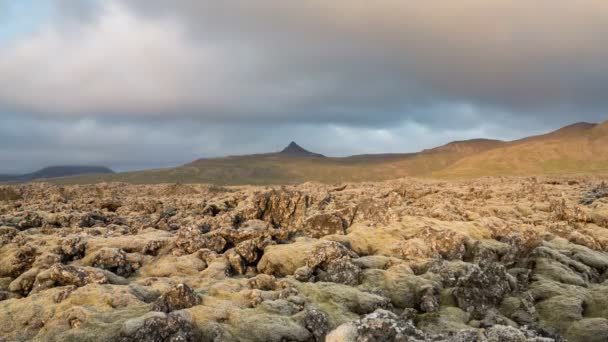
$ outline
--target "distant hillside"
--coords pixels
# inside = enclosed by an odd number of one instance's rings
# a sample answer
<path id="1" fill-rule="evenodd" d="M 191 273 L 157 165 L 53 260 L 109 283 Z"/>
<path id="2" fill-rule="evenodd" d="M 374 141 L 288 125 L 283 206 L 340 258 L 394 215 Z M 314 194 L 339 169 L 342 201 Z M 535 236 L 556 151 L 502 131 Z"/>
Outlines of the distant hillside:
<path id="1" fill-rule="evenodd" d="M 545 134 L 508 142 L 488 139 L 476 139 L 452 142 L 436 148 L 425 150 L 419 153 L 358 155 L 340 158 L 328 157 L 306 150 L 293 142 L 280 152 L 263 154 L 200 159 L 179 167 L 104 175 L 90 175 L 54 180 L 58 183 L 92 183 L 106 181 L 117 181 L 133 183 L 208 183 L 234 185 L 253 184 L 288 184 L 315 181 L 329 183 L 343 182 L 376 181 L 406 177 L 458 178 L 500 175 L 527 175 L 589 173 L 608 173 L 608 122 L 601 124 L 579 123 Z"/>
<path id="2" fill-rule="evenodd" d="M 463 153 L 467 154 L 476 153 L 489 150 L 495 148 L 502 146 L 506 143 L 504 141 L 488 139 L 473 139 L 469 140 L 459 141 L 452 142 L 442 146 L 431 149 L 424 150 L 422 153 Z"/>
<path id="3" fill-rule="evenodd" d="M 500 147 L 469 156 L 460 160 L 446 168 L 432 174 L 437 177 L 473 177 L 499 175 L 527 175 L 550 174 L 589 173 L 608 172 L 608 121 L 601 124 L 577 123 L 550 133 L 509 142 Z"/>
<path id="4" fill-rule="evenodd" d="M 32 173 L 17 175 L 0 175 L 0 182 L 22 182 L 40 179 L 50 179 L 64 177 L 68 177 L 89 174 L 112 174 L 115 172 L 106 167 L 96 166 L 50 166 L 52 167 L 47 167 Z"/>

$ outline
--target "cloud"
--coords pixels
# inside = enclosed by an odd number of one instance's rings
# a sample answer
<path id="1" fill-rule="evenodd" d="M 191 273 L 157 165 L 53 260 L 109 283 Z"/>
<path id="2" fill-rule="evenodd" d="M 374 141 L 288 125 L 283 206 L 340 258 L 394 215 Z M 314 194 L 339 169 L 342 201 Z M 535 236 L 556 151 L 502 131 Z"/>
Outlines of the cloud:
<path id="1" fill-rule="evenodd" d="M 78 1 L 57 1 L 58 23 L 6 48 L 0 56 L 0 101 L 4 106 L 42 114 L 87 115 L 92 114 L 165 117 L 182 116 L 218 121 L 241 120 L 274 120 L 316 122 L 363 122 L 409 118 L 425 120 L 415 114 L 433 107 L 468 104 L 479 107 L 522 112 L 590 113 L 605 107 L 608 101 L 604 91 L 608 85 L 608 46 L 600 41 L 608 32 L 608 4 L 594 0 L 524 2 L 508 0 L 491 1 L 467 0 L 447 4 L 437 0 L 418 2 L 387 0 L 373 2 L 357 0 L 275 2 L 270 0 L 184 1 L 135 0 L 102 2 L 96 7 L 85 7 Z M 61 30 L 65 16 L 83 18 L 76 30 Z"/>
<path id="2" fill-rule="evenodd" d="M 159 159 L 180 162 L 196 156 L 268 151 L 296 138 L 325 154 L 413 151 L 457 138 L 492 137 L 509 139 L 554 128 L 576 121 L 599 121 L 605 119 L 608 83 L 608 47 L 602 40 L 608 33 L 608 4 L 598 0 L 548 1 L 499 0 L 423 1 L 380 0 L 288 1 L 262 0 L 132 0 L 116 1 L 46 0 L 55 15 L 42 21 L 38 30 L 0 44 L 0 114 L 7 126 L 2 158 L 25 166 L 25 151 L 37 151 L 40 163 L 62 159 L 51 148 L 69 149 L 76 160 L 98 160 L 130 168 L 157 163 Z M 28 129 L 37 130 L 38 139 L 22 139 L 9 132 L 21 131 L 29 137 Z M 62 132 L 60 140 L 44 130 Z M 106 138 L 94 138 L 101 131 Z"/>

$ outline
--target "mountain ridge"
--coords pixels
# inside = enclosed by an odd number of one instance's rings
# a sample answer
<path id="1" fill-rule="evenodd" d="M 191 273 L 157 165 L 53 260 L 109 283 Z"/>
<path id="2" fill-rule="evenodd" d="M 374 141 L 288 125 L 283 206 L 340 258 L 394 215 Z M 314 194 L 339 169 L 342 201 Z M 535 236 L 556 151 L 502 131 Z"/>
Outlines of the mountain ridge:
<path id="1" fill-rule="evenodd" d="M 575 123 L 547 133 L 511 141 L 503 141 L 485 138 L 455 141 L 433 148 L 414 153 L 378 154 L 365 154 L 346 157 L 328 157 L 310 151 L 293 142 L 279 152 L 201 159 L 173 168 L 122 173 L 111 175 L 91 175 L 60 179 L 53 182 L 69 184 L 115 181 L 144 184 L 149 183 L 206 183 L 230 185 L 248 185 L 292 184 L 313 181 L 328 183 L 378 181 L 407 177 L 452 178 L 467 178 L 487 176 L 509 176 L 588 173 L 608 173 L 608 121 L 599 124 L 587 123 Z"/>
<path id="2" fill-rule="evenodd" d="M 115 172 L 109 168 L 102 166 L 80 165 L 58 165 L 54 166 L 49 166 L 30 173 L 20 174 L 0 174 L 0 182 L 24 182 L 42 179 L 49 179 L 82 175 L 87 174 L 114 174 Z"/>

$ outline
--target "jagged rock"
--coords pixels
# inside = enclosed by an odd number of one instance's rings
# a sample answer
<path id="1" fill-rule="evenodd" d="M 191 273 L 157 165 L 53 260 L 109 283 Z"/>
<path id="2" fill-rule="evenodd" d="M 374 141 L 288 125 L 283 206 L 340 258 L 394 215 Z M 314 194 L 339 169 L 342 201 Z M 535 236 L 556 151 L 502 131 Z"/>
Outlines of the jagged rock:
<path id="1" fill-rule="evenodd" d="M 281 240 L 286 240 L 289 233 L 288 230 L 284 228 L 274 228 L 267 222 L 259 220 L 249 220 L 240 224 L 238 228 L 230 227 L 225 227 L 219 230 L 219 235 L 232 244 L 237 245 L 243 242 L 251 240 L 259 242 L 268 242 L 274 239 Z"/>
<path id="2" fill-rule="evenodd" d="M 327 315 L 323 312 L 313 308 L 308 308 L 304 317 L 303 322 L 305 328 L 310 331 L 316 341 L 324 341 L 326 336 L 329 331 L 329 323 Z"/>
<path id="3" fill-rule="evenodd" d="M 306 236 L 315 238 L 319 238 L 328 235 L 335 234 L 339 234 L 343 235 L 347 227 L 347 223 L 343 218 L 338 215 L 331 213 L 322 213 L 306 218 L 303 229 Z"/>
<path id="4" fill-rule="evenodd" d="M 246 263 L 252 264 L 257 262 L 263 253 L 264 248 L 272 243 L 271 239 L 267 238 L 263 240 L 260 238 L 256 238 L 241 242 L 235 247 L 235 251 L 244 259 Z"/>
<path id="5" fill-rule="evenodd" d="M 209 249 L 218 252 L 222 252 L 227 244 L 226 240 L 218 234 L 213 232 L 209 233 L 197 226 L 198 227 L 192 227 L 182 228 L 178 230 L 177 237 L 175 244 L 184 250 L 188 253 L 193 253 L 201 249 Z"/>
<path id="6" fill-rule="evenodd" d="M 80 221 L 79 226 L 85 228 L 89 228 L 97 226 L 105 226 L 108 222 L 108 218 L 104 215 L 100 213 L 96 212 L 91 212 L 82 216 L 81 220 Z"/>
<path id="7" fill-rule="evenodd" d="M 435 312 L 439 310 L 439 291 L 436 287 L 430 286 L 426 286 L 421 289 L 419 296 L 420 296 L 420 310 L 423 312 Z"/>
<path id="8" fill-rule="evenodd" d="M 144 316 L 126 321 L 121 330 L 119 341 L 124 342 L 183 342 L 191 342 L 200 341 L 201 337 L 199 332 L 192 320 L 182 315 L 172 313 L 168 314 L 160 312 L 150 312 Z"/>
<path id="9" fill-rule="evenodd" d="M 246 273 L 246 266 L 245 262 L 241 256 L 234 250 L 236 249 L 231 249 L 225 253 L 226 257 L 227 258 L 233 272 L 239 275 L 242 275 Z"/>
<path id="10" fill-rule="evenodd" d="M 167 313 L 192 307 L 202 303 L 202 298 L 198 295 L 189 287 L 185 284 L 178 284 L 160 297 L 153 303 L 153 310 Z"/>
<path id="11" fill-rule="evenodd" d="M 433 251 L 445 259 L 449 260 L 462 259 L 466 251 L 466 243 L 468 238 L 464 235 L 448 229 L 435 229 L 431 227 L 426 227 L 416 235 L 427 243 Z"/>
<path id="12" fill-rule="evenodd" d="M 32 290 L 37 292 L 55 286 L 60 286 L 73 285 L 79 287 L 89 284 L 106 284 L 110 282 L 106 274 L 99 269 L 87 267 L 78 267 L 59 264 L 55 264 L 49 269 L 37 274 Z"/>
<path id="13" fill-rule="evenodd" d="M 310 255 L 306 258 L 306 265 L 309 267 L 314 268 L 325 264 L 333 260 L 345 257 L 355 258 L 358 257 L 354 252 L 350 250 L 342 244 L 337 242 L 331 241 L 321 241 L 315 248 Z"/>
<path id="14" fill-rule="evenodd" d="M 321 281 L 332 282 L 348 285 L 355 286 L 359 284 L 361 275 L 361 271 L 360 267 L 353 263 L 350 258 L 344 257 L 339 259 L 335 259 L 328 262 L 322 272 L 319 272 L 319 277 L 317 278 Z"/>
<path id="15" fill-rule="evenodd" d="M 86 243 L 79 237 L 73 237 L 69 238 L 60 240 L 58 246 L 54 250 L 54 252 L 61 256 L 64 262 L 80 259 L 85 256 Z"/>
<path id="16" fill-rule="evenodd" d="M 307 209 L 310 205 L 310 197 L 306 194 L 299 192 L 283 190 L 274 190 L 258 195 L 253 201 L 252 208 L 245 212 L 245 217 L 252 219 L 258 219 L 266 221 L 275 226 L 286 227 L 293 225 L 304 217 Z"/>
<path id="17" fill-rule="evenodd" d="M 511 285 L 514 282 L 503 266 L 497 263 L 489 263 L 479 267 L 474 267 L 464 276 L 459 279 L 453 294 L 457 301 L 459 307 L 464 310 L 471 313 L 476 318 L 483 318 L 487 310 L 499 304 L 505 296 L 509 294 L 512 290 Z"/>
<path id="18" fill-rule="evenodd" d="M 13 218 L 12 222 L 13 226 L 20 230 L 26 230 L 32 228 L 38 228 L 42 226 L 43 222 L 43 217 L 35 212 L 29 212 L 25 214 L 25 215 Z"/>
<path id="19" fill-rule="evenodd" d="M 132 274 L 133 270 L 132 266 L 127 259 L 127 257 L 124 251 L 120 249 L 116 248 L 103 248 L 98 251 L 94 258 L 92 262 L 93 266 L 111 271 L 120 276 L 127 277 Z"/>

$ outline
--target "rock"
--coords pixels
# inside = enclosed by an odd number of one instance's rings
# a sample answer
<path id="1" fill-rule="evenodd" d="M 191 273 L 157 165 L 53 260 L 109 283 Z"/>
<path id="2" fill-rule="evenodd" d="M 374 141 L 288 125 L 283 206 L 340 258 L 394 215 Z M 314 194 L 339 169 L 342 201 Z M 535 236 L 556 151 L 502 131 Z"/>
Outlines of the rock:
<path id="1" fill-rule="evenodd" d="M 294 278 L 299 281 L 304 282 L 308 282 L 312 278 L 314 274 L 314 270 L 311 268 L 307 266 L 302 266 L 295 270 L 294 274 Z"/>
<path id="2" fill-rule="evenodd" d="M 166 246 L 168 241 L 164 240 L 152 240 L 147 242 L 142 251 L 143 254 L 148 255 L 156 256 L 162 248 Z"/>
<path id="3" fill-rule="evenodd" d="M 253 289 L 258 289 L 262 290 L 267 291 L 277 290 L 279 288 L 279 284 L 274 276 L 269 275 L 265 274 L 258 274 L 258 275 L 248 280 L 248 286 Z"/>
<path id="4" fill-rule="evenodd" d="M 104 209 L 110 212 L 116 212 L 123 204 L 119 201 L 115 199 L 108 199 L 110 200 L 105 200 L 101 202 L 100 207 L 100 209 Z"/>
<path id="5" fill-rule="evenodd" d="M 329 261 L 322 272 L 320 272 L 318 279 L 320 281 L 331 282 L 354 286 L 358 285 L 360 281 L 361 273 L 360 267 L 353 263 L 349 257 L 343 257 L 342 258 Z"/>
<path id="6" fill-rule="evenodd" d="M 107 276 L 100 270 L 94 268 L 78 267 L 59 264 L 55 264 L 49 269 L 43 272 L 38 273 L 32 290 L 38 291 L 55 286 L 60 286 L 73 285 L 79 287 L 89 284 L 106 284 L 110 282 Z"/>
<path id="7" fill-rule="evenodd" d="M 79 237 L 73 237 L 60 240 L 58 246 L 53 251 L 58 254 L 62 257 L 63 262 L 67 262 L 76 260 L 84 257 L 86 248 L 86 243 Z"/>
<path id="8" fill-rule="evenodd" d="M 325 341 L 328 342 L 357 342 L 358 335 L 357 328 L 353 323 L 346 323 L 339 326 L 327 335 Z"/>
<path id="9" fill-rule="evenodd" d="M 194 253 L 200 249 L 209 249 L 218 253 L 223 251 L 227 243 L 225 239 L 218 234 L 214 233 L 205 233 L 205 230 L 198 227 L 191 227 L 187 228 L 180 228 L 177 234 L 177 238 L 175 242 L 176 246 L 180 247 L 188 253 Z"/>
<path id="10" fill-rule="evenodd" d="M 81 220 L 80 221 L 79 226 L 85 228 L 89 228 L 97 226 L 105 226 L 108 222 L 108 220 L 106 216 L 100 213 L 96 212 L 91 212 L 82 216 Z"/>
<path id="11" fill-rule="evenodd" d="M 605 182 L 601 182 L 600 184 L 592 188 L 583 195 L 579 201 L 580 204 L 585 205 L 591 205 L 595 201 L 604 197 L 608 197 L 608 186 Z"/>
<path id="12" fill-rule="evenodd" d="M 313 268 L 326 265 L 329 262 L 336 259 L 344 257 L 350 257 L 354 258 L 358 257 L 357 255 L 342 244 L 337 242 L 331 241 L 321 241 L 314 249 L 311 254 L 307 256 L 306 263 L 307 266 Z"/>
<path id="13" fill-rule="evenodd" d="M 244 241 L 240 243 L 235 247 L 235 251 L 243 258 L 246 263 L 251 264 L 256 263 L 260 258 L 263 253 L 264 248 L 269 245 L 270 245 L 272 240 L 268 238 L 263 240 L 261 238 L 257 238 Z"/>
<path id="14" fill-rule="evenodd" d="M 300 192 L 283 190 L 273 190 L 258 195 L 253 201 L 252 207 L 245 212 L 245 216 L 249 219 L 258 219 L 266 221 L 275 226 L 284 227 L 288 227 L 293 225 L 304 217 L 307 209 L 310 205 L 310 197 L 306 194 Z"/>
<path id="15" fill-rule="evenodd" d="M 202 340 L 199 332 L 191 319 L 181 315 L 172 313 L 168 314 L 157 312 L 150 312 L 144 316 L 126 321 L 120 332 L 120 342 L 175 342 L 179 341 L 188 342 L 193 342 Z"/>
<path id="16" fill-rule="evenodd" d="M 168 219 L 176 215 L 177 215 L 177 209 L 174 207 L 167 207 L 166 209 L 165 207 L 161 213 L 161 219 Z"/>
<path id="17" fill-rule="evenodd" d="M 246 272 L 246 264 L 242 257 L 234 250 L 236 249 L 231 249 L 225 253 L 226 258 L 227 258 L 233 272 L 238 275 L 244 275 Z"/>
<path id="18" fill-rule="evenodd" d="M 462 259 L 466 251 L 466 243 L 468 239 L 465 235 L 461 234 L 449 229 L 435 229 L 431 227 L 426 227 L 416 235 L 430 246 L 433 251 L 445 259 L 449 260 Z"/>
<path id="19" fill-rule="evenodd" d="M 283 228 L 274 228 L 267 222 L 253 219 L 241 223 L 238 228 L 232 227 L 225 227 L 219 230 L 219 234 L 225 239 L 235 245 L 248 240 L 264 241 L 270 239 L 285 240 L 289 233 L 287 229 Z"/>
<path id="20" fill-rule="evenodd" d="M 133 268 L 127 259 L 127 257 L 123 250 L 116 248 L 103 248 L 98 251 L 94 258 L 92 262 L 93 266 L 111 271 L 120 276 L 127 277 L 133 273 Z"/>
<path id="21" fill-rule="evenodd" d="M 13 219 L 15 227 L 20 230 L 26 230 L 32 228 L 38 228 L 42 226 L 43 222 L 43 217 L 35 212 L 29 212 L 24 215 Z"/>
<path id="22" fill-rule="evenodd" d="M 321 311 L 313 308 L 307 308 L 305 316 L 303 322 L 305 328 L 310 331 L 316 341 L 325 341 L 325 337 L 329 331 L 329 324 L 327 315 Z"/>
<path id="23" fill-rule="evenodd" d="M 420 292 L 420 310 L 423 312 L 435 312 L 439 310 L 439 290 L 432 286 L 425 286 Z"/>
<path id="24" fill-rule="evenodd" d="M 153 310 L 167 313 L 178 310 L 186 309 L 198 305 L 202 304 L 202 298 L 198 295 L 189 287 L 185 284 L 178 284 L 160 297 L 153 303 Z"/>
<path id="25" fill-rule="evenodd" d="M 421 341 L 426 341 L 428 336 L 416 328 L 411 321 L 406 321 L 400 320 L 398 316 L 389 311 L 379 309 L 357 321 L 340 327 L 328 335 L 326 341 L 349 341 L 366 342 Z"/>
<path id="26" fill-rule="evenodd" d="M 510 276 L 502 265 L 495 263 L 489 263 L 479 267 L 473 268 L 464 276 L 459 279 L 453 294 L 460 308 L 472 314 L 474 318 L 483 318 L 487 310 L 499 304 L 505 296 L 511 292 L 511 287 Z"/>
<path id="27" fill-rule="evenodd" d="M 343 218 L 336 214 L 330 213 L 322 213 L 306 218 L 303 229 L 306 236 L 315 238 L 319 238 L 328 235 L 334 234 L 338 234 L 343 235 L 347 227 L 347 223 Z"/>

